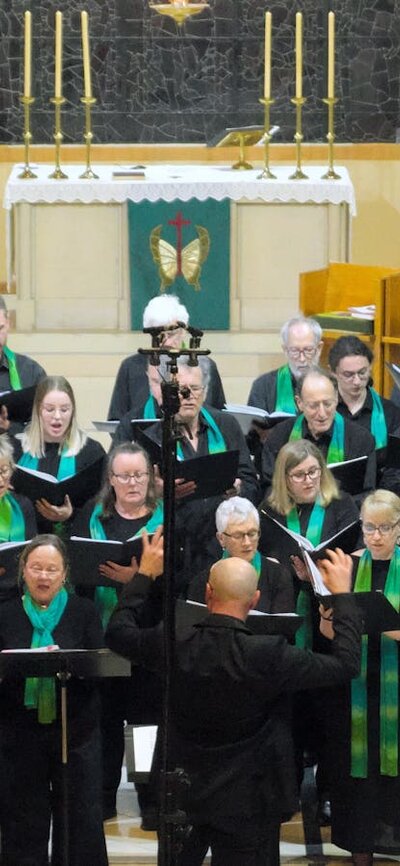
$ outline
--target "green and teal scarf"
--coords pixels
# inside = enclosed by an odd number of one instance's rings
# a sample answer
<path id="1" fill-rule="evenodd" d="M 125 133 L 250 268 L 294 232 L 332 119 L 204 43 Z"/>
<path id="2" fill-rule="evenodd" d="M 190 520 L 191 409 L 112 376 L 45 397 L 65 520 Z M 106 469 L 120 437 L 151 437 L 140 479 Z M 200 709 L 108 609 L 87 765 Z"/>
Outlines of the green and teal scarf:
<path id="1" fill-rule="evenodd" d="M 200 411 L 200 415 L 207 424 L 207 435 L 208 453 L 212 454 L 224 452 L 227 450 L 225 441 L 215 421 L 209 412 L 203 407 Z M 177 447 L 177 459 L 181 461 L 185 459 L 180 442 L 178 440 Z"/>
<path id="2" fill-rule="evenodd" d="M 398 776 L 398 739 L 399 717 L 398 694 L 398 645 L 396 641 L 381 634 L 380 687 L 380 771 L 382 775 Z M 368 774 L 367 703 L 368 653 L 368 635 L 362 635 L 361 674 L 352 680 L 351 687 L 351 775 L 356 778 L 366 778 Z M 399 613 L 400 607 L 400 549 L 396 547 L 390 563 L 383 594 Z M 355 592 L 371 591 L 372 571 L 372 558 L 369 551 L 365 551 L 361 557 L 358 565 L 354 589 Z"/>
<path id="3" fill-rule="evenodd" d="M 7 359 L 8 363 L 10 382 L 12 390 L 21 390 L 22 386 L 16 362 L 16 357 L 15 353 L 6 346 L 3 349 L 3 353 Z"/>
<path id="4" fill-rule="evenodd" d="M 19 504 L 12 494 L 6 493 L 0 500 L 0 543 L 11 541 L 23 541 L 26 539 L 25 530 L 25 521 L 24 516 Z"/>
<path id="5" fill-rule="evenodd" d="M 33 627 L 31 647 L 33 649 L 49 646 L 55 643 L 52 633 L 54 629 L 58 624 L 64 612 L 68 599 L 68 593 L 63 587 L 52 600 L 46 609 L 40 608 L 34 601 L 29 592 L 25 592 L 22 601 L 25 612 Z M 55 681 L 54 677 L 32 677 L 26 679 L 24 699 L 24 704 L 27 709 L 37 709 L 39 724 L 51 724 L 56 719 L 56 700 Z"/>
<path id="6" fill-rule="evenodd" d="M 298 408 L 295 401 L 292 378 L 289 366 L 285 365 L 278 369 L 277 378 L 275 410 L 275 412 L 284 412 L 292 414 L 297 414 Z"/>
<path id="7" fill-rule="evenodd" d="M 254 568 L 257 572 L 258 578 L 260 578 L 262 561 L 260 552 L 257 550 L 254 555 L 250 563 Z M 230 553 L 226 550 L 224 550 L 221 558 L 224 559 L 230 558 Z"/>
<path id="8" fill-rule="evenodd" d="M 376 449 L 387 447 L 388 439 L 388 434 L 386 421 L 382 402 L 380 397 L 376 391 L 371 387 L 369 391 L 371 395 L 373 406 L 372 410 L 370 430 L 375 440 Z"/>
<path id="9" fill-rule="evenodd" d="M 72 476 L 76 474 L 76 459 L 75 455 L 68 455 L 68 447 L 64 444 L 60 457 L 59 465 L 56 478 L 60 481 Z M 24 452 L 18 462 L 17 464 L 36 471 L 38 468 L 40 458 L 35 457 L 28 452 Z"/>
<path id="10" fill-rule="evenodd" d="M 95 592 L 95 604 L 99 612 L 104 630 L 106 629 L 108 623 L 112 613 L 118 601 L 117 590 L 112 587 L 104 586 L 97 586 Z M 97 504 L 94 508 L 91 515 L 89 524 L 90 538 L 98 540 L 106 540 L 107 538 L 101 519 L 102 513 L 102 508 L 101 504 Z M 163 523 L 163 502 L 159 501 L 154 512 L 149 518 L 145 526 L 140 529 L 133 538 L 139 538 L 145 529 L 150 534 L 154 533 L 159 526 Z"/>
<path id="11" fill-rule="evenodd" d="M 330 444 L 328 449 L 326 461 L 328 465 L 331 463 L 337 463 L 341 462 L 345 459 L 344 440 L 344 420 L 340 413 L 336 412 L 334 417 L 332 434 Z M 304 418 L 304 414 L 300 414 L 297 418 L 290 434 L 289 441 L 296 441 L 303 438 L 302 426 Z"/>
<path id="12" fill-rule="evenodd" d="M 303 623 L 297 631 L 295 641 L 297 646 L 308 649 L 312 648 L 312 611 L 310 594 L 307 590 L 300 589 L 297 600 L 296 607 L 296 613 L 303 618 Z M 314 505 L 310 515 L 306 532 L 306 537 L 315 547 L 320 543 L 325 516 L 325 509 L 317 499 Z M 288 529 L 302 535 L 297 509 L 295 505 L 286 517 L 286 524 Z"/>
<path id="13" fill-rule="evenodd" d="M 157 420 L 157 411 L 156 402 L 153 396 L 149 395 L 144 407 L 144 419 L 149 420 Z"/>

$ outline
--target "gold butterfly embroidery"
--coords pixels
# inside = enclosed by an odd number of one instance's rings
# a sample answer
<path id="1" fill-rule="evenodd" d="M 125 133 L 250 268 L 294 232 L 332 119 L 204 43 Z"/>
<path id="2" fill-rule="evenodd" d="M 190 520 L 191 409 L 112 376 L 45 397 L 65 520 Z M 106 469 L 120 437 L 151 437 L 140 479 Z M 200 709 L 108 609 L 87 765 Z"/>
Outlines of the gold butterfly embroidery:
<path id="1" fill-rule="evenodd" d="M 177 250 L 172 244 L 161 238 L 162 224 L 155 227 L 150 233 L 150 248 L 154 262 L 158 265 L 161 282 L 160 287 L 161 292 L 171 285 L 178 275 L 183 275 L 187 283 L 194 286 L 196 291 L 201 291 L 200 278 L 202 266 L 208 256 L 210 248 L 210 239 L 208 230 L 201 226 L 195 226 L 199 236 L 181 249 L 181 257 L 180 270 L 178 264 L 178 255 Z"/>

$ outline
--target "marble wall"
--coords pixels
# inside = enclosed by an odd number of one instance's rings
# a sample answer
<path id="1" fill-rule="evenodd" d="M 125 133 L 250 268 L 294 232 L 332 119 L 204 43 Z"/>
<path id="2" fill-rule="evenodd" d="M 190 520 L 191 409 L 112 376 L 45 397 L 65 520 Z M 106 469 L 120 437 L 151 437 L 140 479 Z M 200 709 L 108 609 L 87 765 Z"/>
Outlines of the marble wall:
<path id="1" fill-rule="evenodd" d="M 52 141 L 53 113 L 49 102 L 54 86 L 54 14 L 57 8 L 64 13 L 64 95 L 68 100 L 62 117 L 65 142 L 82 141 L 83 112 L 79 101 L 82 94 L 82 70 L 80 28 L 80 9 L 89 11 L 94 95 L 99 99 L 92 116 L 96 142 L 147 142 L 151 143 L 210 142 L 228 126 L 261 123 L 263 115 L 258 99 L 262 92 L 263 66 L 263 20 L 266 7 L 273 13 L 273 94 L 276 100 L 271 113 L 271 122 L 281 127 L 276 140 L 292 141 L 294 130 L 294 111 L 289 99 L 294 95 L 294 21 L 296 10 L 304 12 L 304 95 L 308 98 L 304 111 L 304 140 L 321 141 L 326 133 L 326 110 L 321 100 L 326 94 L 326 25 L 328 9 L 335 11 L 337 28 L 337 95 L 336 132 L 338 141 L 395 141 L 399 115 L 400 41 L 400 0 L 245 0 L 209 0 L 210 9 L 191 19 L 182 27 L 152 11 L 144 0 L 0 0 L 0 142 L 7 143 L 21 140 L 23 118 L 19 98 L 22 86 L 22 20 L 25 9 L 32 10 L 34 45 L 33 93 L 36 99 L 31 120 L 35 144 Z"/>

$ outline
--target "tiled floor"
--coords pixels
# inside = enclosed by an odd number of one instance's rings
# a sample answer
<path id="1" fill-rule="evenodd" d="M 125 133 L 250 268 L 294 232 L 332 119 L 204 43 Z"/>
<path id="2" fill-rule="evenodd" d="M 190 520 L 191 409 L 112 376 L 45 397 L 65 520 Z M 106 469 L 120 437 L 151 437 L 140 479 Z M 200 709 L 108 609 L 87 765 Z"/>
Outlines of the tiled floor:
<path id="1" fill-rule="evenodd" d="M 157 838 L 155 833 L 141 831 L 136 797 L 133 785 L 122 782 L 118 796 L 118 818 L 105 824 L 106 838 L 110 864 L 124 864 L 130 866 L 157 866 Z M 349 855 L 330 844 L 330 828 L 315 829 L 310 834 L 311 843 L 305 846 L 302 817 L 299 812 L 289 823 L 282 826 L 280 851 L 282 866 L 306 866 L 311 863 L 316 866 L 349 866 Z M 400 862 L 400 856 L 392 859 L 376 857 L 375 861 L 378 866 Z"/>

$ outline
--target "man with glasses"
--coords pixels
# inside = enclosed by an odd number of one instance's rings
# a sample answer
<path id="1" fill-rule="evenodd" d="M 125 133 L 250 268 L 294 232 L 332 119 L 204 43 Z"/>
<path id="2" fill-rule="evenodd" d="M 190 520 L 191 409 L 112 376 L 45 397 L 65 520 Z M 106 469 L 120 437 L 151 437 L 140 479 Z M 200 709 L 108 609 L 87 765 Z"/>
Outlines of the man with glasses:
<path id="1" fill-rule="evenodd" d="M 400 437 L 400 408 L 391 401 L 379 395 L 372 386 L 371 369 L 373 354 L 370 348 L 356 336 L 342 336 L 334 343 L 329 353 L 329 364 L 333 374 L 337 380 L 339 396 L 338 410 L 344 418 L 357 424 L 370 431 L 374 438 L 377 452 L 378 478 L 378 486 L 400 494 L 400 471 L 385 466 L 388 436 Z"/>
<path id="2" fill-rule="evenodd" d="M 108 420 L 121 420 L 128 411 L 134 411 L 145 403 L 149 395 L 149 381 L 147 375 L 147 357 L 137 353 L 130 356 L 123 361 L 118 372 L 111 399 L 108 415 Z M 163 346 L 171 348 L 180 348 L 185 341 L 186 335 L 186 327 L 189 323 L 189 313 L 176 296 L 168 294 L 153 297 L 147 305 L 143 314 L 143 328 L 154 328 L 165 327 L 161 342 Z M 222 384 L 217 367 L 214 362 L 210 360 L 210 381 L 208 395 L 208 403 L 221 410 L 225 404 L 225 397 Z"/>
<path id="3" fill-rule="evenodd" d="M 271 432 L 263 448 L 262 459 L 262 480 L 265 487 L 271 483 L 276 457 L 281 447 L 287 442 L 302 438 L 313 442 L 322 452 L 328 463 L 336 463 L 364 456 L 368 456 L 363 487 L 358 493 L 363 493 L 374 488 L 376 483 L 376 467 L 375 444 L 373 437 L 369 431 L 342 416 L 337 410 L 338 404 L 337 380 L 329 373 L 320 368 L 308 370 L 300 379 L 297 386 L 296 402 L 300 415 L 296 418 L 286 420 L 276 426 Z M 346 483 L 341 488 L 346 491 Z"/>

